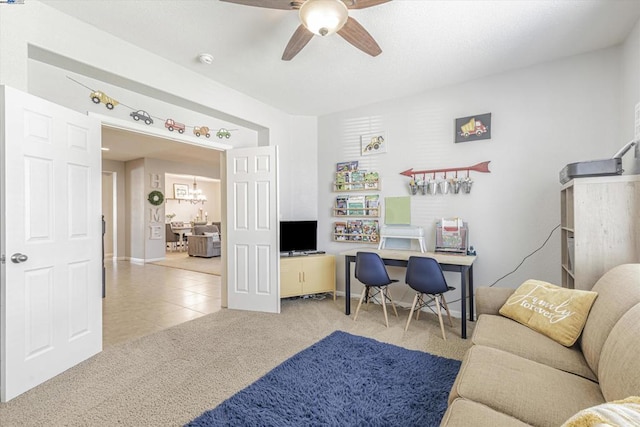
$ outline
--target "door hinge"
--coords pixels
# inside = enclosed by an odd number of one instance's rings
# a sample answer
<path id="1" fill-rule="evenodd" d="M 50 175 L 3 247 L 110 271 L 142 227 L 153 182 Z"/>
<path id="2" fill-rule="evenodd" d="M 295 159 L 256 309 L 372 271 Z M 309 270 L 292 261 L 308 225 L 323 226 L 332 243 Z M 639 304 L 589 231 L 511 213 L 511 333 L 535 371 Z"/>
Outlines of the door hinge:
<path id="1" fill-rule="evenodd" d="M 6 258 L 4 254 L 3 254 L 1 255 L 0 256 L 0 263 L 4 264 L 6 260 Z"/>

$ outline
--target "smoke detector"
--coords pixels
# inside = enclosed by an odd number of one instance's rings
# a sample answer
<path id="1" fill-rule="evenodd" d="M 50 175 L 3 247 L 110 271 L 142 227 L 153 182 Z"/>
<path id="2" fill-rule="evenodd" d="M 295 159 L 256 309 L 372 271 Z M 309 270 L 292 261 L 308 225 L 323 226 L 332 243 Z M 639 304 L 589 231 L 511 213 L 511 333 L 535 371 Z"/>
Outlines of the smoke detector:
<path id="1" fill-rule="evenodd" d="M 202 53 L 198 55 L 198 60 L 203 64 L 208 65 L 212 64 L 213 60 L 214 59 L 212 55 L 207 53 Z"/>

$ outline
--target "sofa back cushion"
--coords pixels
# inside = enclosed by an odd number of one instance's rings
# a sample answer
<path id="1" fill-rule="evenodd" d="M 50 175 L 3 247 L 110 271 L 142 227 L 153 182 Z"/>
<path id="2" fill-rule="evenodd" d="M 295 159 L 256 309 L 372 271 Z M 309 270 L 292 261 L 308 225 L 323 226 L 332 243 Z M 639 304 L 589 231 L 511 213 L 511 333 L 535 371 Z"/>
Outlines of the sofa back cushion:
<path id="1" fill-rule="evenodd" d="M 198 225 L 194 226 L 194 234 L 197 235 L 204 235 L 206 231 L 206 233 L 219 233 L 219 232 L 218 228 L 214 225 Z"/>
<path id="2" fill-rule="evenodd" d="M 600 356 L 598 376 L 601 392 L 607 401 L 623 399 L 627 397 L 640 394 L 640 359 L 638 352 L 640 345 L 640 302 L 626 312 L 614 326 L 605 342 Z"/>
<path id="3" fill-rule="evenodd" d="M 603 275 L 591 289 L 599 294 L 592 307 L 584 327 L 580 342 L 580 345 L 586 360 L 593 372 L 598 373 L 601 352 L 609 334 L 621 317 L 632 307 L 640 302 L 640 264 L 626 264 L 615 267 Z"/>

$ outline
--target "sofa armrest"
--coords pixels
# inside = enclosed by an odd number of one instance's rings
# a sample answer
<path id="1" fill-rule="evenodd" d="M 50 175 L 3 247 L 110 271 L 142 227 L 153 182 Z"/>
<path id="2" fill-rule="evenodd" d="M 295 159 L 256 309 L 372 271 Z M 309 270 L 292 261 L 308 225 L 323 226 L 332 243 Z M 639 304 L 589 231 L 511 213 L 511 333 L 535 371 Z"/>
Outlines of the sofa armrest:
<path id="1" fill-rule="evenodd" d="M 475 296 L 477 315 L 488 314 L 498 315 L 500 309 L 509 297 L 514 293 L 515 289 L 511 288 L 503 288 L 481 287 L 476 289 Z"/>

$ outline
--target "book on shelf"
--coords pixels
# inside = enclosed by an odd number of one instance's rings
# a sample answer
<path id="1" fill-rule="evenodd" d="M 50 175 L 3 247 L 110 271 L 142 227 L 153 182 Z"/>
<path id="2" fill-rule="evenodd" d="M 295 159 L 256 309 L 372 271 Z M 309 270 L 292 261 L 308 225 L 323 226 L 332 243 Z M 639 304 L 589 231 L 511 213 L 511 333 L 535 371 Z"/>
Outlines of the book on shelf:
<path id="1" fill-rule="evenodd" d="M 336 199 L 335 211 L 336 215 L 346 215 L 347 213 L 348 199 L 350 198 L 347 196 L 337 196 Z"/>
<path id="2" fill-rule="evenodd" d="M 368 216 L 378 216 L 379 214 L 379 195 L 368 195 L 366 196 L 365 197 L 365 204 L 366 210 L 365 214 Z"/>
<path id="3" fill-rule="evenodd" d="M 358 167 L 358 161 L 350 161 L 346 162 L 341 162 L 337 163 L 336 172 L 340 172 L 356 170 Z"/>
<path id="4" fill-rule="evenodd" d="M 345 222 L 335 222 L 334 225 L 334 240 L 341 241 L 347 240 L 347 223 Z"/>
<path id="5" fill-rule="evenodd" d="M 347 211 L 348 215 L 355 216 L 363 216 L 365 213 L 365 196 L 349 196 L 347 200 L 347 206 L 348 210 Z"/>
<path id="6" fill-rule="evenodd" d="M 350 178 L 350 174 L 347 170 L 346 172 L 336 172 L 335 182 L 336 188 L 336 190 L 347 190 L 351 187 L 349 187 Z"/>
<path id="7" fill-rule="evenodd" d="M 347 223 L 347 229 L 349 236 L 348 240 L 355 241 L 362 241 L 363 220 L 348 220 Z"/>
<path id="8" fill-rule="evenodd" d="M 354 170 L 350 172 L 350 182 L 349 189 L 352 190 L 361 190 L 365 188 L 365 184 L 364 177 L 365 171 L 358 170 Z"/>
<path id="9" fill-rule="evenodd" d="M 374 242 L 378 242 L 379 229 L 379 225 L 377 220 L 362 220 L 362 227 L 363 241 Z"/>

